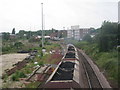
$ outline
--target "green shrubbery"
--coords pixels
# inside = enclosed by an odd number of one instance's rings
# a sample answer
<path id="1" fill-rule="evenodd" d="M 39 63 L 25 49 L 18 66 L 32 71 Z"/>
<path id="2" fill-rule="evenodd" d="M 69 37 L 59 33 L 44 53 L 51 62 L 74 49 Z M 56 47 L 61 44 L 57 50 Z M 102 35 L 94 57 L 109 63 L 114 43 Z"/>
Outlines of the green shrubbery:
<path id="1" fill-rule="evenodd" d="M 26 88 L 35 88 L 42 82 L 32 82 L 28 84 L 27 83 Z"/>
<path id="2" fill-rule="evenodd" d="M 87 35 L 87 36 L 82 39 L 85 40 L 76 44 L 77 47 L 83 49 L 86 53 L 87 54 L 91 57 L 102 70 L 105 71 L 109 79 L 120 83 L 120 81 L 118 77 L 120 77 L 118 70 L 119 61 L 118 60 L 119 53 L 118 53 L 120 50 L 118 47 L 117 49 L 117 45 L 120 44 L 119 42 L 118 44 L 118 41 L 117 36 L 120 35 L 120 32 L 118 32 L 119 30 L 118 31 L 118 26 L 120 26 L 120 24 L 115 23 L 104 21 L 101 27 L 96 30 L 96 35 L 92 40 L 89 38 L 91 37 Z M 91 42 L 89 41 L 93 41 Z M 117 50 L 118 48 L 118 52 Z"/>
<path id="3" fill-rule="evenodd" d="M 86 53 L 87 54 L 93 59 L 96 63 L 103 71 L 107 72 L 107 75 L 110 77 L 107 77 L 111 80 L 113 80 L 117 82 L 119 80 L 118 75 L 119 75 L 118 72 L 118 54 L 117 50 L 113 50 L 108 52 L 100 52 L 99 49 L 98 45 L 94 43 L 92 44 L 85 42 L 78 42 L 80 43 L 76 44 L 76 46 L 84 50 Z"/>
<path id="4" fill-rule="evenodd" d="M 17 52 L 17 51 L 22 49 L 24 46 L 25 45 L 21 42 L 15 42 L 14 44 L 11 42 L 10 41 L 8 45 L 3 45 L 2 48 L 2 53 L 4 54 L 13 52 Z"/>
<path id="5" fill-rule="evenodd" d="M 15 42 L 14 47 L 18 49 L 23 49 L 21 48 L 25 45 L 21 42 Z"/>
<path id="6" fill-rule="evenodd" d="M 46 45 L 51 45 L 51 43 L 46 39 L 44 43 Z"/>
<path id="7" fill-rule="evenodd" d="M 3 45 L 2 50 L 2 54 L 11 53 L 16 52 L 18 51 L 14 48 L 12 47 L 14 46 L 9 45 L 11 46 L 6 46 L 4 47 Z"/>
<path id="8" fill-rule="evenodd" d="M 26 76 L 23 72 L 17 71 L 16 73 L 12 75 L 11 79 L 14 81 L 18 81 L 20 77 L 21 78 L 25 78 Z"/>
<path id="9" fill-rule="evenodd" d="M 40 42 L 41 40 L 40 39 L 36 39 L 33 37 L 31 38 L 27 41 L 32 42 Z"/>
<path id="10" fill-rule="evenodd" d="M 119 79 L 115 76 L 118 76 L 118 65 L 117 52 L 108 52 L 110 53 L 106 52 L 105 52 L 101 53 L 101 54 L 98 59 L 96 63 L 107 72 L 109 76 L 113 79 L 117 81 Z"/>
<path id="11" fill-rule="evenodd" d="M 41 62 L 37 62 L 39 63 L 37 64 L 41 66 L 45 64 L 44 63 L 43 61 L 39 61 Z"/>

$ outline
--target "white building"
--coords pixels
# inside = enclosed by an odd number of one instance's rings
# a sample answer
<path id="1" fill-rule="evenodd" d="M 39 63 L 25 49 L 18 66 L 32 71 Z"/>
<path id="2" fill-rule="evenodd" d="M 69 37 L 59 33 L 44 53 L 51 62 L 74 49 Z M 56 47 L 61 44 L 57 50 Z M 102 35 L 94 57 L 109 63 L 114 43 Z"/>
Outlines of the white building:
<path id="1" fill-rule="evenodd" d="M 67 38 L 72 38 L 76 40 L 82 40 L 85 35 L 89 33 L 90 29 L 91 28 L 79 28 L 79 25 L 75 25 L 77 26 L 71 26 L 71 29 L 67 30 Z"/>
<path id="2" fill-rule="evenodd" d="M 73 30 L 67 30 L 67 38 L 72 38 L 73 36 Z"/>

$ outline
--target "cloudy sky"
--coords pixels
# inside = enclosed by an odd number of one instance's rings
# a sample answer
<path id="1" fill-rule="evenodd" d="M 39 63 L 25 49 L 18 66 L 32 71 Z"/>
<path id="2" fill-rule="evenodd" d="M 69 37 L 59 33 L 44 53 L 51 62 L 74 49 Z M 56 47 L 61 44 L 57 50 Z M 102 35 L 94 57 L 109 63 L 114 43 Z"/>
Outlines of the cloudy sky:
<path id="1" fill-rule="evenodd" d="M 90 27 L 99 28 L 104 20 L 110 21 L 113 22 L 117 22 L 118 20 L 118 1 L 120 0 L 0 0 L 0 32 L 11 32 L 14 27 L 15 27 L 17 32 L 20 30 L 25 30 L 30 31 L 28 30 L 35 31 L 41 29 L 41 4 L 43 1 L 44 13 L 44 18 L 45 24 L 44 22 L 45 29 L 49 29 L 53 28 L 58 29 L 63 29 L 64 26 L 66 28 L 64 29 L 70 28 L 70 26 L 76 25 L 80 25 L 81 28 L 85 28 Z"/>

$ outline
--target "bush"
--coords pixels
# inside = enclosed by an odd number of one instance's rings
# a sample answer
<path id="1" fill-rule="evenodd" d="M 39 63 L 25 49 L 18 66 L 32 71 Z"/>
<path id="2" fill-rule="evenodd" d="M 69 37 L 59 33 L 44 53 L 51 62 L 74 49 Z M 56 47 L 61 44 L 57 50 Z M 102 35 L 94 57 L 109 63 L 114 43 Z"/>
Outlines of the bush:
<path id="1" fill-rule="evenodd" d="M 26 88 L 37 88 L 37 86 L 42 82 L 32 82 L 28 84 L 24 87 Z M 35 89 L 33 89 L 33 90 L 34 90 Z"/>
<path id="2" fill-rule="evenodd" d="M 14 45 L 17 49 L 21 48 L 25 45 L 21 42 L 16 42 Z"/>
<path id="3" fill-rule="evenodd" d="M 6 73 L 4 76 L 4 82 L 6 82 L 8 78 L 8 75 Z"/>
<path id="4" fill-rule="evenodd" d="M 79 42 L 75 44 L 76 46 L 77 47 L 81 49 L 83 49 L 87 44 L 88 46 L 88 42 L 84 41 L 80 42 Z"/>
<path id="5" fill-rule="evenodd" d="M 2 47 L 2 52 L 6 52 L 10 50 L 11 48 L 7 46 L 8 47 Z"/>
<path id="6" fill-rule="evenodd" d="M 13 81 L 18 81 L 18 79 L 17 74 L 16 76 L 15 74 L 11 77 Z"/>
<path id="7" fill-rule="evenodd" d="M 42 66 L 44 63 L 45 62 L 42 61 L 38 62 L 38 65 Z"/>
<path id="8" fill-rule="evenodd" d="M 47 45 L 51 45 L 51 43 L 47 40 L 45 40 L 44 44 Z"/>
<path id="9" fill-rule="evenodd" d="M 108 79 L 109 79 L 113 80 L 117 82 L 118 80 L 120 83 L 119 76 L 120 76 L 118 70 L 119 67 L 118 66 L 119 63 L 118 58 L 120 56 L 118 52 L 116 51 L 118 50 L 114 50 L 107 52 L 101 52 L 100 53 L 99 48 L 97 44 L 90 44 L 86 42 L 79 42 L 76 46 L 84 50 L 86 53 L 87 54 L 92 57 L 93 60 L 95 60 L 96 64 L 101 68 L 106 71 L 107 75 L 108 75 Z"/>
<path id="10" fill-rule="evenodd" d="M 92 42 L 92 39 L 90 35 L 88 34 L 86 34 L 83 38 L 83 40 L 88 42 Z"/>
<path id="11" fill-rule="evenodd" d="M 16 73 L 12 75 L 11 79 L 14 81 L 18 81 L 20 77 L 21 78 L 25 78 L 26 76 L 23 72 L 17 71 Z"/>
<path id="12" fill-rule="evenodd" d="M 32 38 L 31 38 L 27 41 L 32 42 L 40 42 L 42 40 L 38 39 L 35 39 L 34 37 Z"/>
<path id="13" fill-rule="evenodd" d="M 25 78 L 26 76 L 23 72 L 19 72 L 19 76 L 18 74 L 19 78 Z"/>

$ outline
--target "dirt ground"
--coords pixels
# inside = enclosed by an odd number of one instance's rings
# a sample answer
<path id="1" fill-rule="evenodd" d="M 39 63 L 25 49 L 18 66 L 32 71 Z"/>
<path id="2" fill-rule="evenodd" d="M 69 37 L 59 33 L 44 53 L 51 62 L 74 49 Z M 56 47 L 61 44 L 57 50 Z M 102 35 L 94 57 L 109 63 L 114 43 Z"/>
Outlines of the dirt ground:
<path id="1" fill-rule="evenodd" d="M 21 54 L 15 53 L 13 54 L 8 54 L 0 55 L 0 58 L 2 58 L 2 60 L 0 60 L 0 67 L 2 67 L 2 72 L 3 74 L 4 70 L 12 68 L 12 65 L 18 62 L 19 61 L 21 61 L 28 56 L 30 55 L 28 54 Z"/>

